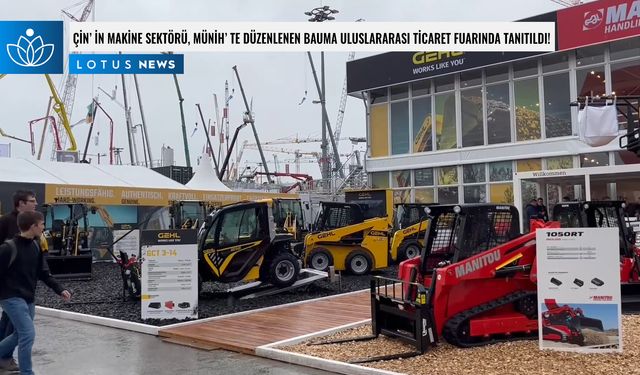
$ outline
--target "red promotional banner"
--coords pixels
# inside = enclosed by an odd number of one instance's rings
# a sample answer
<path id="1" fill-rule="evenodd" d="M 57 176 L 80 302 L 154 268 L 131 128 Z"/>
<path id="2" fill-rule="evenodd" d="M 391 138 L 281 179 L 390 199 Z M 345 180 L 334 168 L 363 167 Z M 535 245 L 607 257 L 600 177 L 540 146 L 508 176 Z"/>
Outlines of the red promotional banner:
<path id="1" fill-rule="evenodd" d="M 640 35 L 640 0 L 601 0 L 557 11 L 558 44 L 559 50 L 565 50 L 633 36 Z"/>

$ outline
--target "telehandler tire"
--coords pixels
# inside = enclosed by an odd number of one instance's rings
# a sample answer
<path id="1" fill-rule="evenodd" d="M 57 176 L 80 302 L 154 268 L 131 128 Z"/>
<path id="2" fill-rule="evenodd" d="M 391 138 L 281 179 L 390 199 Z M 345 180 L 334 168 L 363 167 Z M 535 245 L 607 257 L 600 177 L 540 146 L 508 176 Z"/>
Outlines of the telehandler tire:
<path id="1" fill-rule="evenodd" d="M 272 284 L 278 287 L 286 287 L 290 286 L 296 282 L 300 271 L 300 266 L 297 258 L 292 254 L 285 252 L 281 252 L 273 257 L 268 268 L 269 279 Z"/>

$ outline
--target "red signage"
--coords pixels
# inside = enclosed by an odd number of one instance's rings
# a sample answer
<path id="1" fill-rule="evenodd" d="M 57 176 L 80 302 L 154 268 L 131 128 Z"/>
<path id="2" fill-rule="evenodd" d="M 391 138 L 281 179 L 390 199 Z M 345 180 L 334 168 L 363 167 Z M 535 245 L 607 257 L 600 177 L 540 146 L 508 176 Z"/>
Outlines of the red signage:
<path id="1" fill-rule="evenodd" d="M 558 45 L 559 50 L 565 50 L 628 37 L 640 34 L 640 0 L 601 0 L 557 11 Z"/>

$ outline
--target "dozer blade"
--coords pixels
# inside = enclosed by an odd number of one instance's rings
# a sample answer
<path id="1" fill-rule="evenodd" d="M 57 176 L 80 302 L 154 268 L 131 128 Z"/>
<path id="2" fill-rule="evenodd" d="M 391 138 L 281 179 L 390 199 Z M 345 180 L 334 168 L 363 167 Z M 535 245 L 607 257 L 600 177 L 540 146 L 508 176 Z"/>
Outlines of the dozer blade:
<path id="1" fill-rule="evenodd" d="M 90 280 L 92 277 L 92 255 L 74 255 L 54 256 L 50 255 L 47 260 L 51 274 L 58 279 L 67 279 Z"/>
<path id="2" fill-rule="evenodd" d="M 580 317 L 580 327 L 584 329 L 585 328 L 591 329 L 599 331 L 604 331 L 603 326 L 603 324 L 601 320 L 592 318 L 584 317 Z"/>

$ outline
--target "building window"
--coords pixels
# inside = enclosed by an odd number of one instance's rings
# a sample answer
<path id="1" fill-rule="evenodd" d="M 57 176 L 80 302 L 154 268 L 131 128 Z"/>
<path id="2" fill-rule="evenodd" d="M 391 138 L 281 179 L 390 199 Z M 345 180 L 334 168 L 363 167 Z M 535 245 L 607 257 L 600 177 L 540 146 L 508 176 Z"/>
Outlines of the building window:
<path id="1" fill-rule="evenodd" d="M 404 99 L 408 98 L 408 85 L 397 85 L 399 86 L 394 86 L 390 88 L 390 100 L 395 100 Z"/>
<path id="2" fill-rule="evenodd" d="M 512 161 L 505 161 L 503 162 L 498 162 L 490 163 L 489 166 L 490 181 L 494 182 L 495 181 L 511 181 L 513 177 Z"/>
<path id="3" fill-rule="evenodd" d="M 438 204 L 455 204 L 459 203 L 458 186 L 454 187 L 440 187 L 436 190 L 438 190 Z"/>
<path id="4" fill-rule="evenodd" d="M 526 77 L 538 74 L 538 66 L 537 59 L 529 59 L 524 61 L 514 62 L 513 64 L 514 78 Z"/>
<path id="5" fill-rule="evenodd" d="M 443 76 L 434 79 L 435 91 L 436 93 L 439 92 L 449 91 L 454 89 L 454 79 L 455 75 L 454 74 L 451 74 Z"/>
<path id="6" fill-rule="evenodd" d="M 486 87 L 487 102 L 486 107 L 487 126 L 488 134 L 488 144 L 506 143 L 511 142 L 511 121 L 510 110 L 509 87 L 508 83 L 496 85 Z"/>
<path id="7" fill-rule="evenodd" d="M 464 203 L 486 203 L 486 184 L 481 184 L 479 185 L 472 185 L 463 187 L 464 193 Z"/>
<path id="8" fill-rule="evenodd" d="M 379 188 L 382 189 L 389 188 L 389 176 L 388 172 L 372 172 L 370 174 L 371 188 L 375 189 Z"/>
<path id="9" fill-rule="evenodd" d="M 394 190 L 393 193 L 393 200 L 394 204 L 401 203 L 409 203 L 410 201 L 410 196 L 411 190 L 409 189 L 403 189 L 401 190 Z"/>
<path id="10" fill-rule="evenodd" d="M 498 66 L 485 69 L 486 83 L 492 83 L 504 81 L 509 79 L 509 74 L 508 65 L 504 65 Z"/>
<path id="11" fill-rule="evenodd" d="M 551 170 L 568 169 L 573 168 L 573 156 L 562 156 L 560 157 L 555 157 L 547 158 L 546 161 L 547 166 L 546 170 Z"/>
<path id="12" fill-rule="evenodd" d="M 623 96 L 640 95 L 640 86 L 639 82 L 640 78 L 640 60 L 634 60 L 621 63 L 613 64 L 611 66 L 612 82 L 612 88 L 617 96 Z"/>
<path id="13" fill-rule="evenodd" d="M 453 185 L 458 183 L 457 166 L 452 166 L 450 167 L 444 167 L 438 168 L 438 185 Z"/>
<path id="14" fill-rule="evenodd" d="M 597 153 L 581 154 L 580 157 L 580 167 L 594 167 L 609 166 L 609 155 L 605 152 L 601 153 Z"/>
<path id="15" fill-rule="evenodd" d="M 594 67 L 576 70 L 577 92 L 580 97 L 588 96 L 605 95 L 605 75 L 603 65 Z"/>
<path id="16" fill-rule="evenodd" d="M 514 200 L 513 191 L 513 183 L 499 183 L 497 184 L 490 184 L 490 200 L 492 203 L 496 203 L 513 204 Z"/>
<path id="17" fill-rule="evenodd" d="M 639 164 L 640 164 L 640 157 L 633 152 L 623 150 L 621 151 L 617 151 L 613 153 L 615 162 L 615 165 Z"/>
<path id="18" fill-rule="evenodd" d="M 371 107 L 369 123 L 369 139 L 371 147 L 371 156 L 376 157 L 389 156 L 388 147 L 389 136 L 388 125 L 388 105 L 377 105 Z"/>
<path id="19" fill-rule="evenodd" d="M 414 170 L 415 187 L 416 186 L 433 186 L 434 184 L 433 168 L 426 168 L 422 169 Z"/>
<path id="20" fill-rule="evenodd" d="M 382 89 L 373 90 L 369 92 L 369 99 L 371 104 L 376 104 L 383 103 L 388 101 L 388 97 L 387 88 L 380 88 Z"/>
<path id="21" fill-rule="evenodd" d="M 480 164 L 469 164 L 463 166 L 463 181 L 465 184 L 486 182 L 485 164 Z"/>
<path id="22" fill-rule="evenodd" d="M 414 99 L 412 102 L 413 140 L 413 152 L 425 152 L 433 150 L 432 143 L 432 112 L 431 97 L 422 97 L 424 98 Z"/>
<path id="23" fill-rule="evenodd" d="M 551 138 L 571 135 L 572 130 L 571 125 L 571 113 L 570 108 L 567 102 L 570 96 L 569 83 L 569 73 L 562 73 L 543 77 L 545 109 L 545 132 L 546 138 Z"/>
<path id="24" fill-rule="evenodd" d="M 415 202 L 418 203 L 435 203 L 434 188 L 429 188 L 423 189 L 425 188 L 421 189 L 416 189 L 414 190 Z"/>
<path id="25" fill-rule="evenodd" d="M 603 45 L 596 45 L 587 47 L 576 49 L 576 64 L 578 67 L 600 63 L 604 62 L 604 54 Z"/>
<path id="26" fill-rule="evenodd" d="M 462 124 L 462 146 L 465 147 L 484 145 L 483 115 L 482 104 L 482 89 L 478 87 L 461 91 L 461 108 L 462 116 L 461 120 Z"/>
<path id="27" fill-rule="evenodd" d="M 435 96 L 436 124 L 436 145 L 437 150 L 442 150 L 457 148 L 456 129 L 456 120 L 455 97 L 455 93 L 449 93 Z"/>
<path id="28" fill-rule="evenodd" d="M 412 95 L 413 97 L 430 94 L 431 92 L 431 81 L 429 80 L 425 80 L 417 82 L 411 84 L 412 91 Z"/>
<path id="29" fill-rule="evenodd" d="M 409 152 L 409 102 L 406 101 L 391 103 L 390 107 L 391 111 L 391 151 L 392 155 L 399 154 L 405 154 Z"/>
<path id="30" fill-rule="evenodd" d="M 625 58 L 634 57 L 640 56 L 640 37 L 633 38 L 629 38 L 614 42 L 610 43 L 610 60 L 616 60 Z"/>
<path id="31" fill-rule="evenodd" d="M 482 84 L 482 70 L 473 70 L 469 71 L 460 73 L 460 87 L 463 89 L 469 87 L 478 86 Z"/>
<path id="32" fill-rule="evenodd" d="M 542 160 L 540 159 L 525 159 L 523 160 L 518 160 L 516 163 L 516 168 L 517 172 L 542 171 Z"/>
<path id="33" fill-rule="evenodd" d="M 543 73 L 551 72 L 561 70 L 568 69 L 568 61 L 569 55 L 566 53 L 553 53 L 555 54 L 546 55 L 542 57 L 542 65 Z"/>
<path id="34" fill-rule="evenodd" d="M 404 170 L 400 171 L 395 171 L 391 172 L 391 186 L 394 188 L 398 188 L 409 187 L 411 186 L 410 171 L 408 170 Z"/>
<path id="35" fill-rule="evenodd" d="M 538 83 L 537 78 L 513 82 L 514 83 L 516 114 L 516 141 L 536 140 L 541 138 L 541 132 L 539 106 Z"/>

